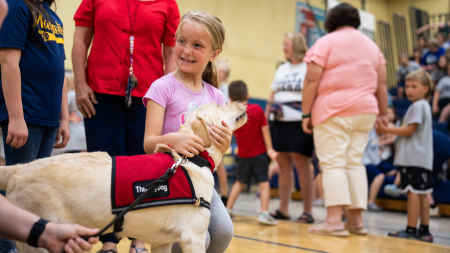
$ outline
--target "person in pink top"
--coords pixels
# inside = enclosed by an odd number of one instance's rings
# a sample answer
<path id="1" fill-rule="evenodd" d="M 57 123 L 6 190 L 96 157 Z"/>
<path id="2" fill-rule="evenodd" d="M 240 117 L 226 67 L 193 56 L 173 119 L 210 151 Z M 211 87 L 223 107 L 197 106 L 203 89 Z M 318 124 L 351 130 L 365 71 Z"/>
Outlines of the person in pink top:
<path id="1" fill-rule="evenodd" d="M 304 61 L 308 64 L 303 93 L 303 118 L 302 127 L 304 132 L 310 133 L 314 130 L 314 143 L 323 173 L 323 184 L 327 217 L 326 221 L 314 227 L 310 227 L 308 231 L 312 233 L 340 236 L 348 236 L 350 232 L 362 235 L 368 234 L 363 225 L 361 211 L 366 210 L 368 194 L 367 177 L 365 168 L 362 164 L 362 155 L 368 141 L 368 133 L 374 126 L 378 114 L 379 119 L 378 123 L 387 125 L 387 110 L 386 61 L 377 45 L 368 37 L 356 29 L 361 25 L 358 10 L 352 6 L 344 3 L 330 10 L 326 18 L 325 27 L 329 34 L 318 39 L 306 54 Z M 344 225 L 341 218 L 344 208 L 348 208 L 348 222 Z"/>

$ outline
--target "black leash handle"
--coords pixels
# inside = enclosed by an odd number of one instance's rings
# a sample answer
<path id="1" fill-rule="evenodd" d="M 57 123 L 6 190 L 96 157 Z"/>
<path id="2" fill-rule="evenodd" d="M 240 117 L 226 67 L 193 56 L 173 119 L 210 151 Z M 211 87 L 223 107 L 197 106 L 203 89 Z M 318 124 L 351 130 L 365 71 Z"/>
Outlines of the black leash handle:
<path id="1" fill-rule="evenodd" d="M 167 170 L 164 175 L 145 186 L 148 190 L 144 193 L 138 198 L 129 206 L 118 215 L 106 226 L 96 234 L 91 236 L 86 236 L 80 237 L 86 241 L 88 241 L 88 239 L 92 237 L 96 237 L 102 234 L 108 229 L 112 226 L 118 221 L 123 218 L 125 214 L 131 210 L 149 196 L 151 192 L 152 192 L 158 187 L 162 184 L 167 182 L 171 177 L 173 177 L 179 165 L 186 159 L 180 158 L 177 162 L 172 165 L 172 167 Z"/>

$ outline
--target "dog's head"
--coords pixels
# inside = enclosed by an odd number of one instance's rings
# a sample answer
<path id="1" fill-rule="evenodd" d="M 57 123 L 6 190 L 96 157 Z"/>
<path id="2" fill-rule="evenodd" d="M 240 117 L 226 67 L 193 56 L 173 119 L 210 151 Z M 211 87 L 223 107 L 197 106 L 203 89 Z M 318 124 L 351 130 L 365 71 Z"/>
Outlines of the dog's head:
<path id="1" fill-rule="evenodd" d="M 212 125 L 221 125 L 222 121 L 226 122 L 233 132 L 245 124 L 247 120 L 246 107 L 240 103 L 235 102 L 225 106 L 220 106 L 214 103 L 203 105 L 188 116 L 184 125 L 178 132 L 182 132 L 194 134 L 200 137 L 203 141 L 204 147 L 209 153 L 211 157 L 217 165 L 220 163 L 222 155 L 219 150 L 214 144 L 209 131 Z"/>

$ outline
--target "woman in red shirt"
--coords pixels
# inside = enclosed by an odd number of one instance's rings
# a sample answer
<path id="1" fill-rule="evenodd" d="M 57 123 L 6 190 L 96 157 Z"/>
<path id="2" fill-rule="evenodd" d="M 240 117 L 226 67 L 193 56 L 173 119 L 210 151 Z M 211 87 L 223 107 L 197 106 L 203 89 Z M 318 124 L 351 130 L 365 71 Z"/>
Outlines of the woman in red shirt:
<path id="1" fill-rule="evenodd" d="M 145 129 L 146 109 L 141 101 L 143 97 L 153 82 L 165 74 L 175 70 L 176 65 L 172 57 L 175 40 L 175 34 L 180 18 L 178 7 L 175 0 L 83 0 L 74 17 L 76 26 L 72 55 L 76 92 L 76 100 L 78 108 L 85 118 L 86 139 L 88 151 L 105 151 L 112 156 L 127 156 L 145 154 L 143 147 L 143 140 Z M 118 241 L 112 233 L 99 239 L 104 243 L 102 251 L 111 250 L 117 251 L 115 245 Z M 131 252 L 146 251 L 143 243 L 133 239 Z M 87 58 L 88 49 L 91 45 L 91 50 Z"/>

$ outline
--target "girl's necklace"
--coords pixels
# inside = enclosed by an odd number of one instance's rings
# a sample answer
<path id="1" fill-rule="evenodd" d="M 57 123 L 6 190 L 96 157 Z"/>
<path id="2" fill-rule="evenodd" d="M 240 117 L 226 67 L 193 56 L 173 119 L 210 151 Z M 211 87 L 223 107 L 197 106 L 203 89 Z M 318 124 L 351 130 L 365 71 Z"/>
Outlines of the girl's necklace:
<path id="1" fill-rule="evenodd" d="M 196 109 L 198 108 L 197 104 L 194 99 L 191 91 L 185 82 L 180 73 L 177 67 L 177 72 L 181 79 L 183 83 L 189 91 L 191 97 L 194 103 L 194 105 L 196 108 Z M 204 99 L 205 95 L 205 88 L 203 84 L 203 94 L 203 95 L 201 100 L 199 104 L 201 105 Z M 203 83 L 203 79 L 202 82 Z"/>
<path id="2" fill-rule="evenodd" d="M 129 15 L 128 16 L 130 20 L 130 35 L 129 39 L 130 43 L 130 66 L 129 70 L 130 72 L 125 93 L 125 102 L 128 109 L 131 105 L 132 103 L 131 94 L 133 89 L 138 85 L 138 81 L 135 75 L 134 76 L 133 63 L 134 41 L 135 39 L 134 34 L 134 30 L 136 22 L 137 11 L 140 3 L 140 1 L 138 1 L 134 14 L 134 22 L 133 22 L 129 4 L 128 1 L 130 0 L 126 0 L 127 2 L 128 13 Z"/>

